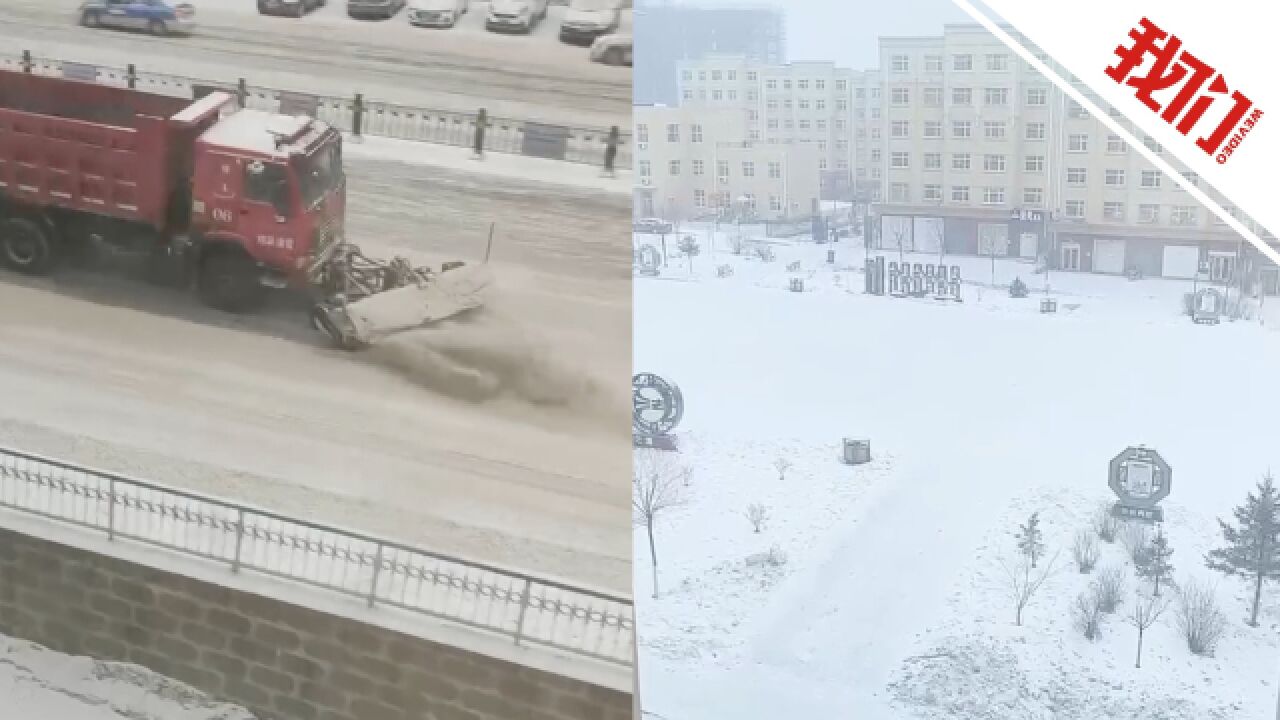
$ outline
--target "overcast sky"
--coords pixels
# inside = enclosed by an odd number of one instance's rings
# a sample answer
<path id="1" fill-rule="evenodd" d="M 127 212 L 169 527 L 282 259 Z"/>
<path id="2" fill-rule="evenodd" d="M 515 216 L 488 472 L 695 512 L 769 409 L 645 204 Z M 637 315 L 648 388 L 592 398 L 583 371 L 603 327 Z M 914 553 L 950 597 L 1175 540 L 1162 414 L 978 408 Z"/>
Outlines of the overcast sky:
<path id="1" fill-rule="evenodd" d="M 789 61 L 831 61 L 840 65 L 857 69 L 874 67 L 878 60 L 878 38 L 883 35 L 939 35 L 945 23 L 972 22 L 970 16 L 949 0 L 744 0 L 687 0 L 692 5 L 722 5 L 763 4 L 784 8 L 787 19 L 787 41 Z"/>

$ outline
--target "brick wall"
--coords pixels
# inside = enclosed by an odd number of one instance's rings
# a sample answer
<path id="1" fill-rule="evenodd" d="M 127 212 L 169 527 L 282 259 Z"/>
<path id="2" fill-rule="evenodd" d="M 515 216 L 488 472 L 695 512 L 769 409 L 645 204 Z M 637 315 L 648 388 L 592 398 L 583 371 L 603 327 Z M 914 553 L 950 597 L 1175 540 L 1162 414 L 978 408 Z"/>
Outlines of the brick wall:
<path id="1" fill-rule="evenodd" d="M 185 682 L 216 697 L 245 706 L 264 720 L 623 720 L 633 715 L 630 695 L 294 605 L 69 547 L 0 528 L 0 634 L 31 640 L 61 652 L 135 663 Z"/>

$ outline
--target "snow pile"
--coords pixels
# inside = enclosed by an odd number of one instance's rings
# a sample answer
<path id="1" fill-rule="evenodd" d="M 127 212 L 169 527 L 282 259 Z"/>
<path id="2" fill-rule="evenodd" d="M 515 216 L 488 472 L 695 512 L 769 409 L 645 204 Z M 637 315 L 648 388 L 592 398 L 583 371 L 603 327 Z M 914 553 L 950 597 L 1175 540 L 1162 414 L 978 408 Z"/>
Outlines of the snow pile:
<path id="1" fill-rule="evenodd" d="M 21 720 L 257 720 L 246 709 L 217 701 L 185 684 L 157 674 L 136 665 L 103 662 L 84 657 L 75 657 L 55 652 L 33 643 L 0 636 L 0 700 L 4 705 L 3 717 Z"/>

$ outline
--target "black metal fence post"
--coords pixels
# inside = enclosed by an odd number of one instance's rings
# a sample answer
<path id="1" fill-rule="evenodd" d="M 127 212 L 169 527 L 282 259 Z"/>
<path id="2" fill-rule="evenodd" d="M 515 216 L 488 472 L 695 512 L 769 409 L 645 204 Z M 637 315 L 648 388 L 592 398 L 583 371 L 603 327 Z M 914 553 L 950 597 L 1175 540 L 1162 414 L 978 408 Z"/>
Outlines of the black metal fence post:
<path id="1" fill-rule="evenodd" d="M 239 78 L 236 91 L 239 108 L 245 108 L 247 104 L 247 99 L 248 93 L 246 80 L 243 78 Z"/>
<path id="2" fill-rule="evenodd" d="M 483 159 L 484 154 L 486 129 L 488 124 L 487 111 L 485 108 L 480 108 L 476 116 L 473 143 L 473 159 Z"/>
<path id="3" fill-rule="evenodd" d="M 28 50 L 23 50 L 22 55 L 21 65 L 24 73 L 31 73 L 33 68 L 33 64 L 31 52 Z"/>
<path id="4" fill-rule="evenodd" d="M 127 87 L 130 89 L 136 89 L 137 79 L 137 73 L 135 64 L 129 63 L 127 66 L 127 71 L 126 75 Z"/>
<path id="5" fill-rule="evenodd" d="M 362 134 L 362 129 L 364 110 L 364 99 L 362 93 L 356 93 L 352 105 L 352 129 L 351 134 L 356 138 L 360 138 Z"/>
<path id="6" fill-rule="evenodd" d="M 604 174 L 609 177 L 615 177 L 615 164 L 620 134 L 619 126 L 615 125 L 611 127 L 606 140 L 606 145 L 604 155 Z"/>

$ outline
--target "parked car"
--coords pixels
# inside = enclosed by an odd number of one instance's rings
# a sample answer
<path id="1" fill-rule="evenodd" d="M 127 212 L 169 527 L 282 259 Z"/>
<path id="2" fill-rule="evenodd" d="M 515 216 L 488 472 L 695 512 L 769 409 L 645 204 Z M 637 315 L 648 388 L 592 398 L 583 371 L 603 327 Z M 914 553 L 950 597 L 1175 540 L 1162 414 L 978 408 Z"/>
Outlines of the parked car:
<path id="1" fill-rule="evenodd" d="M 453 27 L 458 21 L 469 9 L 470 0 L 409 0 L 408 18 L 411 25 L 423 27 Z"/>
<path id="2" fill-rule="evenodd" d="M 610 65 L 627 66 L 632 66 L 633 46 L 632 36 L 628 34 L 612 34 L 599 37 L 591 44 L 590 57 L 592 61 Z"/>
<path id="3" fill-rule="evenodd" d="M 291 17 L 302 17 L 306 13 L 324 6 L 328 0 L 257 0 L 258 13 L 265 15 L 283 15 Z"/>
<path id="4" fill-rule="evenodd" d="M 673 232 L 673 224 L 660 218 L 643 218 L 633 221 L 633 233 L 658 234 L 668 234 Z"/>
<path id="5" fill-rule="evenodd" d="M 389 19 L 395 16 L 399 11 L 405 7 L 405 0 L 347 0 L 347 12 L 349 17 L 361 19 Z"/>
<path id="6" fill-rule="evenodd" d="M 529 33 L 547 16 L 548 0 L 491 0 L 486 21 L 486 29 L 490 31 Z"/>
<path id="7" fill-rule="evenodd" d="M 86 27 L 107 27 L 121 29 L 145 30 L 154 35 L 184 34 L 192 31 L 195 26 L 195 7 L 189 3 L 160 0 L 89 0 L 81 4 L 79 22 Z"/>
<path id="8" fill-rule="evenodd" d="M 621 13 L 620 0 L 570 0 L 560 27 L 559 38 L 561 42 L 582 45 L 590 45 L 597 37 L 616 32 L 621 22 Z"/>

